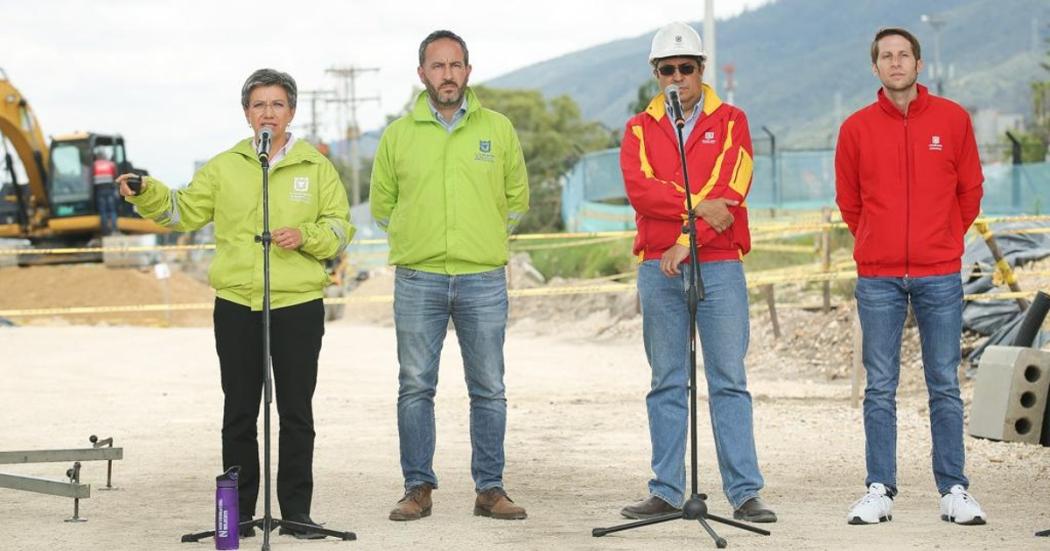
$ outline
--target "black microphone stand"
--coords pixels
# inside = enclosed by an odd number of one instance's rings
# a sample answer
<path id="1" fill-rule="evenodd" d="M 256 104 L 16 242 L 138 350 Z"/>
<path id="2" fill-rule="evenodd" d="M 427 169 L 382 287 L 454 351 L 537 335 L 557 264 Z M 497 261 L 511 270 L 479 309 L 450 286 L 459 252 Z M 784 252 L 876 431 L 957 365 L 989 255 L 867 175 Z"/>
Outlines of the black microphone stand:
<path id="1" fill-rule="evenodd" d="M 698 491 L 697 411 L 697 336 L 696 319 L 698 303 L 705 298 L 697 251 L 696 216 L 693 207 L 683 137 L 684 118 L 676 117 L 675 123 L 686 197 L 686 204 L 688 212 L 687 222 L 681 231 L 689 235 L 690 251 L 690 269 L 688 273 L 687 299 L 690 318 L 689 322 L 690 382 L 689 390 L 690 402 L 691 490 L 690 498 L 684 504 L 680 513 L 671 513 L 607 528 L 592 528 L 592 537 L 600 537 L 610 533 L 676 520 L 696 520 L 714 541 L 717 548 L 724 548 L 729 544 L 713 530 L 708 521 L 710 520 L 766 536 L 770 535 L 769 531 L 748 525 L 731 519 L 709 514 L 706 502 L 707 496 Z M 693 108 L 702 109 L 702 102 Z"/>
<path id="2" fill-rule="evenodd" d="M 271 517 L 271 407 L 273 392 L 270 346 L 270 252 L 272 237 L 269 228 L 268 187 L 269 157 L 267 153 L 260 153 L 259 158 L 262 170 L 262 192 L 263 226 L 262 236 L 255 236 L 255 241 L 263 245 L 263 313 L 264 427 L 264 513 L 262 517 L 238 523 L 238 529 L 248 527 L 260 527 L 262 531 L 262 551 L 270 551 L 270 532 L 279 527 L 290 528 L 302 533 L 314 533 L 350 541 L 356 540 L 356 535 L 352 532 L 343 532 L 326 529 L 318 526 Z M 181 542 L 195 542 L 205 538 L 214 536 L 214 530 L 181 536 Z"/>

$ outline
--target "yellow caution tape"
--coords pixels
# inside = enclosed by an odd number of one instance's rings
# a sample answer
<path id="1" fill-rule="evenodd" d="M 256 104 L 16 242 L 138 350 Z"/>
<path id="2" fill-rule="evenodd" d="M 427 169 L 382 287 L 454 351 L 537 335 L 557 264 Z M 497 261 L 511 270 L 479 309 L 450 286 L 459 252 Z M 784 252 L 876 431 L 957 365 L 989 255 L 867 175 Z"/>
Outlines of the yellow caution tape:
<path id="1" fill-rule="evenodd" d="M 172 252 L 198 250 L 211 250 L 215 248 L 214 242 L 205 244 L 105 247 L 0 249 L 0 255 L 43 255 L 101 253 L 134 253 L 156 251 Z M 756 242 L 778 236 L 786 236 L 801 232 L 808 233 L 846 227 L 843 222 L 814 222 L 774 223 L 762 222 L 751 225 L 750 229 Z M 636 231 L 542 233 L 511 235 L 508 241 L 571 240 L 588 240 L 603 238 L 620 238 L 633 237 Z M 1050 215 L 1033 215 L 1029 216 L 981 217 L 975 223 L 975 228 L 980 228 L 981 224 L 1008 222 L 1041 221 L 1050 221 Z M 354 240 L 350 246 L 365 245 L 379 245 L 388 243 L 385 238 Z M 1050 228 L 1035 228 L 1033 229 L 1007 230 L 1002 233 L 1050 233 Z"/>
<path id="2" fill-rule="evenodd" d="M 615 241 L 619 241 L 629 237 L 633 237 L 633 233 L 631 235 L 603 237 L 570 242 L 566 243 L 557 243 L 530 245 L 516 246 L 511 247 L 513 252 L 540 250 L 544 250 L 573 247 L 610 242 Z"/>
<path id="3" fill-rule="evenodd" d="M 751 251 L 763 251 L 787 253 L 799 253 L 814 254 L 817 252 L 815 246 L 796 245 L 769 243 L 753 243 L 751 247 Z"/>
<path id="4" fill-rule="evenodd" d="M 0 310 L 0 317 L 32 317 L 47 316 L 174 311 L 209 310 L 213 308 L 213 303 L 200 303 L 128 305 L 118 306 L 73 307 Z M 509 290 L 508 295 L 513 298 L 528 297 L 633 292 L 637 287 L 632 283 L 609 283 L 600 285 L 572 286 Z M 393 295 L 386 295 L 366 295 L 324 299 L 324 304 L 392 303 Z M 967 294 L 962 299 L 967 301 L 1014 300 L 1018 298 L 1029 298 L 1035 296 L 1036 291 L 980 294 Z M 855 274 L 848 272 L 814 274 L 813 278 L 806 281 L 825 281 L 854 278 Z M 778 278 L 751 278 L 748 282 L 748 287 L 752 288 L 778 282 Z"/>

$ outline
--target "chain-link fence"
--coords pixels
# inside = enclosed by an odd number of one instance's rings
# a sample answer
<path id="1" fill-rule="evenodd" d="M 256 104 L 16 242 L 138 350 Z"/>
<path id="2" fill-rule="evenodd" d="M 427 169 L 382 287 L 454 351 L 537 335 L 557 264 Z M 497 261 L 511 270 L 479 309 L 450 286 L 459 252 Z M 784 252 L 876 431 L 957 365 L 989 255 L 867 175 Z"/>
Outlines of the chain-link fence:
<path id="1" fill-rule="evenodd" d="M 774 157 L 767 142 L 755 151 L 753 182 L 747 200 L 749 207 L 793 210 L 806 210 L 835 205 L 834 150 L 777 150 Z M 562 215 L 567 231 L 614 231 L 634 228 L 634 213 L 626 198 L 617 149 L 610 149 L 585 155 L 565 178 L 562 196 Z M 986 214 L 1041 214 L 1050 211 L 1050 163 L 1008 164 L 991 159 L 984 167 L 985 182 L 982 209 Z"/>

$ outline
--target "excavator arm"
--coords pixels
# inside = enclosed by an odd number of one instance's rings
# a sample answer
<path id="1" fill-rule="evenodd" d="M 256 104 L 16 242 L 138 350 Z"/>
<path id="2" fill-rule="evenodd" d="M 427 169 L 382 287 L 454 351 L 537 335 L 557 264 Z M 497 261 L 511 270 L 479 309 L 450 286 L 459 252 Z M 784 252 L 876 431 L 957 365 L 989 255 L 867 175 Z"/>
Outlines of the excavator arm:
<path id="1" fill-rule="evenodd" d="M 8 79 L 5 73 L 0 68 L 0 135 L 11 143 L 24 168 L 28 178 L 28 197 L 22 197 L 23 208 L 28 208 L 27 219 L 37 223 L 48 216 L 48 201 L 46 179 L 49 150 L 36 116 L 27 101 Z"/>

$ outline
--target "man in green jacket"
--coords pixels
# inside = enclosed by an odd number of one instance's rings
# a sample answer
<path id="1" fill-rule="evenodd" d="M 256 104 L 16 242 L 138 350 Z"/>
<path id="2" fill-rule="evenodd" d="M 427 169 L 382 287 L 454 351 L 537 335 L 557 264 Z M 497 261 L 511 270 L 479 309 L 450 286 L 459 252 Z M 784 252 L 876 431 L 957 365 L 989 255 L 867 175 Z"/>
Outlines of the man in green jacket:
<path id="1" fill-rule="evenodd" d="M 450 31 L 434 31 L 420 45 L 418 74 L 427 91 L 421 92 L 411 112 L 392 123 L 383 134 L 374 160 L 370 196 L 373 218 L 389 233 L 390 263 L 396 266 L 394 311 L 399 363 L 398 427 L 405 494 L 390 514 L 390 520 L 413 520 L 430 515 L 437 479 L 432 466 L 435 447 L 434 398 L 437 384 L 440 353 L 450 318 L 454 325 L 462 353 L 470 402 L 471 470 L 477 495 L 473 514 L 503 519 L 525 519 L 525 509 L 512 503 L 503 488 L 504 442 L 506 419 L 503 348 L 508 306 L 505 266 L 508 259 L 507 237 L 528 209 L 528 184 L 522 151 L 514 129 L 505 116 L 482 107 L 467 83 L 471 69 L 465 41 Z"/>
<path id="2" fill-rule="evenodd" d="M 306 524 L 315 524 L 309 517 L 313 487 L 312 458 L 315 437 L 311 402 L 316 382 L 318 357 L 324 331 L 323 288 L 331 283 L 322 260 L 339 255 L 353 236 L 346 193 L 333 165 L 311 145 L 286 131 L 295 113 L 297 88 L 290 74 L 262 68 L 248 77 L 240 92 L 244 115 L 257 136 L 264 127 L 272 131 L 268 195 L 273 247 L 270 252 L 271 284 L 271 354 L 280 425 L 277 495 L 283 519 Z M 262 342 L 263 248 L 255 239 L 262 234 L 262 172 L 255 139 L 247 138 L 207 162 L 184 189 L 171 190 L 156 178 L 145 177 L 137 195 L 128 185 L 129 174 L 118 177 L 119 190 L 141 215 L 177 231 L 194 231 L 213 221 L 217 249 L 208 274 L 216 293 L 214 324 L 224 400 L 222 436 L 224 468 L 240 465 L 239 490 L 240 522 L 254 517 L 259 481 L 257 422 L 264 376 Z M 304 538 L 325 537 L 319 534 L 283 526 L 280 531 Z M 255 535 L 252 526 L 241 526 L 241 537 Z"/>

